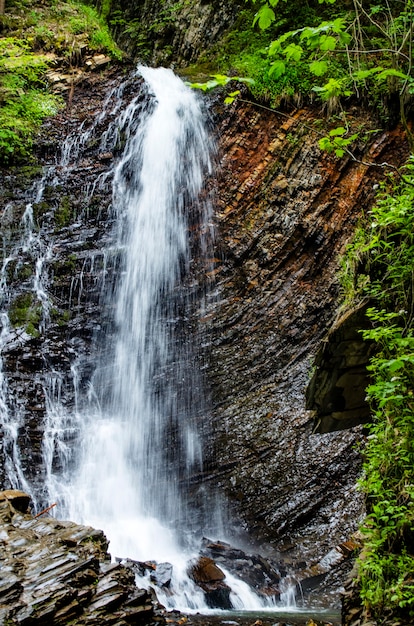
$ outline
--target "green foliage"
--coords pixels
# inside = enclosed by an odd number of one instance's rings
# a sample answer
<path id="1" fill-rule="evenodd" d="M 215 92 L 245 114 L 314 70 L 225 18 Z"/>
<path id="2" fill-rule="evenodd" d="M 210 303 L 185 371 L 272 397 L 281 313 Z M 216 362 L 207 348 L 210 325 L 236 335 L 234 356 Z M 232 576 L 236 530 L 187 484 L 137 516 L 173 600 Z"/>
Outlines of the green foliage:
<path id="1" fill-rule="evenodd" d="M 384 186 L 366 225 L 359 228 L 355 240 L 348 250 L 345 265 L 348 269 L 345 284 L 354 286 L 354 298 L 366 298 L 370 303 L 367 313 L 372 328 L 363 332 L 364 338 L 376 345 L 377 351 L 370 364 L 371 383 L 367 390 L 374 417 L 364 454 L 364 468 L 360 486 L 367 496 L 367 516 L 362 528 L 365 543 L 358 568 L 362 600 L 377 618 L 386 610 L 394 613 L 414 617 L 414 343 L 413 320 L 414 234 L 414 157 L 406 167 L 405 178 L 389 190 Z"/>
<path id="2" fill-rule="evenodd" d="M 412 44 L 413 0 L 391 5 L 363 3 L 359 0 L 354 1 L 351 8 L 344 9 L 343 5 L 333 0 L 319 0 L 320 5 L 326 4 L 325 10 L 330 14 L 330 19 L 317 20 L 290 30 L 284 28 L 267 45 L 269 74 L 278 81 L 295 64 L 307 65 L 307 72 L 314 78 L 311 90 L 319 96 L 329 112 L 340 108 L 343 99 L 353 96 L 383 108 L 383 101 L 387 99 L 390 93 L 395 93 L 400 100 L 399 114 L 413 148 L 414 138 L 406 119 L 407 113 L 411 109 L 414 90 Z M 277 26 L 280 4 L 274 11 L 278 1 L 261 3 L 252 22 L 261 28 L 270 31 Z"/>
<path id="3" fill-rule="evenodd" d="M 257 12 L 253 21 L 253 25 L 257 23 L 262 30 L 267 29 L 276 19 L 276 15 L 273 9 L 279 4 L 279 0 L 270 0 L 262 5 Z M 252 1 L 256 3 L 256 0 Z"/>
<path id="4" fill-rule="evenodd" d="M 47 68 L 47 59 L 42 55 L 36 55 L 32 54 L 26 41 L 12 37 L 0 38 L 0 95 L 2 102 L 0 113 L 0 161 L 6 164 L 28 155 L 33 141 L 33 137 L 44 117 L 55 114 L 60 106 L 60 99 L 44 90 L 43 81 L 44 73 Z"/>
<path id="5" fill-rule="evenodd" d="M 328 136 L 324 137 L 319 140 L 319 145 L 320 149 L 328 152 L 329 153 L 334 152 L 337 157 L 342 157 L 348 149 L 349 144 L 350 144 L 358 137 L 357 133 L 347 137 L 343 136 L 347 134 L 347 129 L 343 127 L 338 127 L 331 130 Z"/>
<path id="6" fill-rule="evenodd" d="M 55 221 L 58 231 L 70 224 L 73 217 L 73 211 L 70 204 L 70 196 L 61 196 L 60 200 L 59 205 L 55 211 L 54 218 L 55 216 Z"/>
<path id="7" fill-rule="evenodd" d="M 91 51 L 103 51 L 119 59 L 121 53 L 112 40 L 107 26 L 92 7 L 71 1 L 47 4 L 25 0 L 7 4 L 7 16 L 2 25 L 2 35 L 0 43 L 0 165 L 6 165 L 30 158 L 33 142 L 43 120 L 47 117 L 56 114 L 63 105 L 62 99 L 49 91 L 46 76 L 51 60 L 50 51 L 57 52 L 67 57 L 71 63 L 80 50 L 85 48 L 85 41 Z"/>
<path id="8" fill-rule="evenodd" d="M 99 15 L 95 8 L 79 2 L 67 2 L 72 11 L 75 10 L 75 14 L 69 19 L 69 26 L 74 35 L 82 34 L 86 34 L 88 38 L 88 44 L 91 50 L 106 52 L 117 59 L 122 58 L 122 54 L 112 38 L 107 24 L 103 15 Z"/>
<path id="9" fill-rule="evenodd" d="M 250 84 L 254 83 L 253 79 L 235 76 L 233 77 L 229 77 L 225 75 L 217 74 L 211 76 L 210 80 L 203 82 L 198 82 L 190 83 L 191 88 L 199 89 L 203 91 L 208 91 L 213 89 L 219 86 L 225 86 L 231 82 L 235 81 Z M 238 91 L 232 94 L 233 98 L 240 92 Z"/>

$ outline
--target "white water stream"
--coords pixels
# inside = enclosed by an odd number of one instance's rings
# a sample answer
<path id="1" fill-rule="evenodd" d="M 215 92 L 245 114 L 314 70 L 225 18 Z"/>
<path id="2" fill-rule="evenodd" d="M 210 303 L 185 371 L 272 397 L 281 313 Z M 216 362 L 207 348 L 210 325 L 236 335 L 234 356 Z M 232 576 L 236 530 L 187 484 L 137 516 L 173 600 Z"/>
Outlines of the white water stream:
<path id="1" fill-rule="evenodd" d="M 75 480 L 67 485 L 66 501 L 69 517 L 104 527 L 111 540 L 111 552 L 118 556 L 128 556 L 139 560 L 169 558 L 176 542 L 170 529 L 188 513 L 183 508 L 179 482 L 185 482 L 186 475 L 201 463 L 201 452 L 196 430 L 186 415 L 188 398 L 180 379 L 186 378 L 187 387 L 196 380 L 193 374 L 194 364 L 187 364 L 187 345 L 181 346 L 176 331 L 179 306 L 186 312 L 187 304 L 181 294 L 176 294 L 182 274 L 189 262 L 187 213 L 201 190 L 204 170 L 209 164 L 208 138 L 203 128 L 201 112 L 191 92 L 170 71 L 141 69 L 156 102 L 150 99 L 147 111 L 136 120 L 137 102 L 133 101 L 122 114 L 121 125 L 126 128 L 127 142 L 113 174 L 113 209 L 117 216 L 118 232 L 116 246 L 120 252 L 122 268 L 118 285 L 108 285 L 109 296 L 114 300 L 115 331 L 113 335 L 105 338 L 93 378 L 91 403 L 83 409 L 78 464 Z"/>
<path id="2" fill-rule="evenodd" d="M 191 477 L 202 470 L 202 443 L 198 428 L 208 420 L 198 353 L 192 337 L 197 330 L 194 320 L 195 286 L 188 281 L 189 270 L 193 262 L 189 234 L 191 226 L 201 231 L 200 222 L 208 225 L 210 206 L 203 182 L 211 170 L 211 145 L 197 97 L 169 70 L 140 67 L 139 74 L 144 78 L 149 96 L 145 109 L 138 97 L 124 109 L 102 139 L 102 149 L 110 149 L 121 137 L 126 146 L 112 169 L 89 192 L 92 196 L 96 187 L 111 180 L 116 233 L 111 254 L 117 255 L 120 269 L 116 283 L 102 284 L 102 306 L 113 310 L 113 318 L 97 337 L 95 369 L 87 390 L 80 388 L 77 358 L 72 363 L 74 410 L 68 411 L 61 398 L 62 376 L 52 368 L 44 385 L 47 408 L 43 447 L 48 502 L 59 502 L 59 515 L 103 529 L 110 541 L 110 551 L 113 556 L 173 563 L 173 594 L 160 599 L 168 606 L 189 610 L 205 610 L 204 596 L 186 576 L 187 561 L 193 557 L 192 535 L 209 521 L 209 529 L 222 533 L 215 504 L 191 486 Z M 232 601 L 236 609 L 260 609 L 270 605 L 256 595 L 247 585 L 228 575 L 233 592 Z M 52 251 L 47 247 L 37 259 L 34 289 L 43 311 L 43 325 L 48 323 L 49 310 L 46 276 L 43 267 Z M 60 167 L 69 167 L 90 135 L 91 129 L 65 143 Z M 0 379 L 0 409 L 8 419 L 15 468 L 19 468 L 14 421 L 10 420 L 3 397 L 7 392 L 5 380 Z M 26 216 L 26 246 L 36 245 L 28 206 Z M 197 249 L 205 252 L 208 247 L 200 234 Z M 54 459 L 59 457 L 59 471 L 55 470 Z M 20 470 L 14 469 L 16 485 Z M 9 328 L 5 319 L 3 334 Z"/>

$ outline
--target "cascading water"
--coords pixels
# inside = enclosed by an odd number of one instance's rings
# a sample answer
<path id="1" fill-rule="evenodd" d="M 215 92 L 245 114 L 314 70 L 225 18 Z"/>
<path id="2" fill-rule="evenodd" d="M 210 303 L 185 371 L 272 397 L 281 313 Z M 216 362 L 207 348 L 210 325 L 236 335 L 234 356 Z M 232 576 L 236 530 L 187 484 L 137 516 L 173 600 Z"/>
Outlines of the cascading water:
<path id="1" fill-rule="evenodd" d="M 175 594 L 161 599 L 169 606 L 196 609 L 205 608 L 204 596 L 184 574 L 192 553 L 194 534 L 213 531 L 222 536 L 218 507 L 193 478 L 203 472 L 202 445 L 208 421 L 203 382 L 197 318 L 203 305 L 203 287 L 195 279 L 194 266 L 208 266 L 210 204 L 204 185 L 211 168 L 211 145 L 197 97 L 168 69 L 139 68 L 138 74 L 145 80 L 147 95 L 140 94 L 121 110 L 119 93 L 111 113 L 113 121 L 101 136 L 100 151 L 112 151 L 118 155 L 110 169 L 98 176 L 87 191 L 88 200 L 103 186 L 112 184 L 112 219 L 115 225 L 106 250 L 84 260 L 85 274 L 93 274 L 94 265 L 100 261 L 100 307 L 103 313 L 96 330 L 91 361 L 77 349 L 75 341 L 71 350 L 70 379 L 45 357 L 46 373 L 42 385 L 47 404 L 42 445 L 44 484 L 39 500 L 59 503 L 59 515 L 103 529 L 109 538 L 112 556 L 144 560 L 168 561 L 174 564 L 172 584 Z M 40 330 L 49 324 L 51 308 L 47 291 L 47 267 L 53 247 L 41 243 L 40 235 L 34 233 L 30 202 L 23 216 L 24 234 L 22 247 L 37 255 L 32 287 L 42 311 Z M 36 202 L 41 199 L 46 179 L 63 176 L 90 142 L 93 133 L 103 119 L 101 115 L 89 128 L 70 137 L 63 147 L 61 162 L 45 173 L 36 193 Z M 6 381 L 0 380 L 0 409 L 9 428 L 14 461 L 9 483 L 30 490 L 20 466 L 16 425 L 9 415 L 4 397 L 7 393 Z M 234 607 L 256 609 L 273 603 L 261 600 L 243 582 L 234 580 Z M 83 269 L 77 284 L 78 304 L 82 297 Z M 7 333 L 8 321 L 5 315 L 3 334 Z M 73 395 L 71 404 L 64 396 Z"/>
<path id="2" fill-rule="evenodd" d="M 81 444 L 75 478 L 67 483 L 66 501 L 69 516 L 104 528 L 110 537 L 112 554 L 143 560 L 169 558 L 178 548 L 172 528 L 190 530 L 195 514 L 186 501 L 191 473 L 201 469 L 201 447 L 195 423 L 202 415 L 203 408 L 201 382 L 188 326 L 192 324 L 188 289 L 182 289 L 182 280 L 188 273 L 191 258 L 188 237 L 188 217 L 206 209 L 198 201 L 205 173 L 210 169 L 208 136 L 203 126 L 202 113 L 193 95 L 171 71 L 141 68 L 151 95 L 147 110 L 143 110 L 141 101 L 133 101 L 122 115 L 120 124 L 127 134 L 126 146 L 113 172 L 113 209 L 117 217 L 117 247 L 119 258 L 119 276 L 115 284 L 107 284 L 102 296 L 107 306 L 109 297 L 113 303 L 114 319 L 98 339 L 98 361 L 91 382 L 91 403 L 84 406 L 80 438 Z"/>

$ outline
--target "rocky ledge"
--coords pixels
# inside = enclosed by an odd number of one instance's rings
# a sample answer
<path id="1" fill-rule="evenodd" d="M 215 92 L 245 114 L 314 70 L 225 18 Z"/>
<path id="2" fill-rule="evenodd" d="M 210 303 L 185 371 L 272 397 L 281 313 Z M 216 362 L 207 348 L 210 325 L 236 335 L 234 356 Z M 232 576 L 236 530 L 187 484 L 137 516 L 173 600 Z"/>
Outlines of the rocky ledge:
<path id="1" fill-rule="evenodd" d="M 148 591 L 136 588 L 134 572 L 118 563 L 111 563 L 108 551 L 108 542 L 102 531 L 67 521 L 59 521 L 50 517 L 34 516 L 29 512 L 30 498 L 23 492 L 11 490 L 0 492 L 0 623 L 9 625 L 32 626 L 42 625 L 55 626 L 72 623 L 78 626 L 103 626 L 107 625 L 120 626 L 165 623 L 163 614 Z"/>

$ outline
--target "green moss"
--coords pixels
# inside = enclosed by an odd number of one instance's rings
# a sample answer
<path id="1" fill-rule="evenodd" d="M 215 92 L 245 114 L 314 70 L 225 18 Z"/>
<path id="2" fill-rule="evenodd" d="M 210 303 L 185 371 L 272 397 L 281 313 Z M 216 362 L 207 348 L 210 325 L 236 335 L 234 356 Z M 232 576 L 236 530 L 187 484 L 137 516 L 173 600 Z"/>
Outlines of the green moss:
<path id="1" fill-rule="evenodd" d="M 7 19 L 1 19 L 2 33 L 0 43 L 0 164 L 8 165 L 30 159 L 34 140 L 42 122 L 46 117 L 55 115 L 63 105 L 62 97 L 49 92 L 46 75 L 52 59 L 44 53 L 52 51 L 68 57 L 72 64 L 83 55 L 86 46 L 91 51 L 103 52 L 117 59 L 121 59 L 121 52 L 112 39 L 107 25 L 94 8 L 83 4 L 74 2 L 46 3 L 35 1 L 22 0 L 7 4 Z"/>
<path id="2" fill-rule="evenodd" d="M 40 222 L 42 217 L 51 210 L 51 206 L 47 201 L 43 200 L 41 202 L 33 204 L 32 208 L 33 212 L 33 216 L 36 223 Z"/>
<path id="3" fill-rule="evenodd" d="M 67 226 L 71 223 L 73 216 L 73 212 L 71 207 L 70 198 L 69 196 L 62 196 L 58 207 L 55 212 L 54 215 L 56 226 L 59 229 L 63 228 Z"/>
<path id="4" fill-rule="evenodd" d="M 41 306 L 36 301 L 33 294 L 27 292 L 17 296 L 10 305 L 9 316 L 10 321 L 13 327 L 24 327 L 29 334 L 35 337 L 39 335 L 38 327 L 41 320 L 42 310 Z"/>
<path id="5" fill-rule="evenodd" d="M 71 254 L 65 260 L 58 261 L 53 264 L 53 273 L 55 277 L 60 277 L 68 275 L 73 275 L 76 269 L 77 259 L 76 254 Z"/>
<path id="6" fill-rule="evenodd" d="M 68 310 L 62 311 L 58 309 L 54 308 L 50 311 L 50 314 L 52 321 L 58 325 L 58 326 L 63 327 L 67 325 L 71 318 L 71 312 Z"/>
<path id="7" fill-rule="evenodd" d="M 29 278 L 33 275 L 33 268 L 31 264 L 29 263 L 25 263 L 18 265 L 15 271 L 15 274 L 16 278 L 19 282 L 23 282 Z"/>

